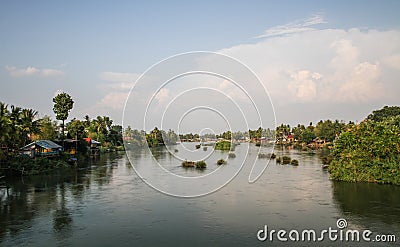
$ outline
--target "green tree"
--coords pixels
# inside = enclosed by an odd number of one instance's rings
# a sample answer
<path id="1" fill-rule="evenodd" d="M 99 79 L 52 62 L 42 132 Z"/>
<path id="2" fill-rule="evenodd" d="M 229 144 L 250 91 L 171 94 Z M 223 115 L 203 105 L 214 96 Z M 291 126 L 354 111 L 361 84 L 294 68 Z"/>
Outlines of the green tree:
<path id="1" fill-rule="evenodd" d="M 77 140 L 79 140 L 85 137 L 86 137 L 85 126 L 86 128 L 86 123 L 85 121 L 81 121 L 74 118 L 73 120 L 66 124 L 66 126 L 68 133 L 71 137 L 72 138 L 77 138 Z"/>
<path id="2" fill-rule="evenodd" d="M 331 153 L 333 160 L 329 167 L 329 171 L 332 179 L 355 182 L 362 181 L 380 183 L 390 183 L 400 185 L 400 116 L 386 118 L 379 122 L 368 120 L 353 126 L 339 136 L 335 143 Z"/>
<path id="3" fill-rule="evenodd" d="M 53 110 L 56 115 L 56 119 L 62 121 L 62 137 L 64 140 L 64 123 L 65 121 L 68 117 L 70 111 L 73 107 L 74 102 L 71 96 L 67 93 L 63 92 L 54 97 L 53 100 L 54 105 Z"/>
<path id="4" fill-rule="evenodd" d="M 368 120 L 377 121 L 381 121 L 389 117 L 396 116 L 400 115 L 400 107 L 398 106 L 384 106 L 383 108 L 378 110 L 374 110 L 367 118 Z"/>
<path id="5" fill-rule="evenodd" d="M 0 146 L 3 147 L 8 146 L 10 138 L 11 132 L 11 121 L 9 116 L 8 105 L 7 105 L 2 102 L 0 102 Z"/>
<path id="6" fill-rule="evenodd" d="M 108 135 L 108 139 L 114 147 L 115 146 L 121 146 L 123 145 L 122 128 L 123 130 L 122 126 L 118 125 L 112 125 L 109 131 Z"/>
<path id="7" fill-rule="evenodd" d="M 315 135 L 311 128 L 308 128 L 306 129 L 301 133 L 300 138 L 301 142 L 304 142 L 308 144 L 309 143 L 314 140 L 316 136 Z"/>
<path id="8" fill-rule="evenodd" d="M 20 133 L 22 134 L 21 138 L 23 138 L 23 145 L 26 145 L 29 140 L 30 140 L 31 136 L 39 133 L 39 127 L 38 120 L 35 120 L 38 114 L 38 112 L 34 110 L 30 109 L 22 109 L 21 113 L 20 114 L 20 124 L 21 122 L 20 129 Z"/>
<path id="9" fill-rule="evenodd" d="M 46 115 L 42 118 L 38 120 L 39 131 L 38 135 L 35 135 L 34 140 L 38 140 L 43 139 L 48 140 L 52 140 L 56 139 L 57 135 L 57 124 L 54 120 L 53 122 L 50 117 Z"/>

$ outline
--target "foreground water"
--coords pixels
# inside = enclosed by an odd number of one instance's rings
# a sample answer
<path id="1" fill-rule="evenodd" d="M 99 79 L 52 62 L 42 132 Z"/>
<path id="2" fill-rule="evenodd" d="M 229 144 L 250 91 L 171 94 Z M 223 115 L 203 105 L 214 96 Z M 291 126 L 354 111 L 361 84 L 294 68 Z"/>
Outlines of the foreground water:
<path id="1" fill-rule="evenodd" d="M 299 230 L 312 229 L 319 231 L 331 227 L 337 229 L 336 223 L 339 218 L 346 218 L 348 225 L 346 229 L 359 230 L 370 229 L 374 234 L 394 234 L 397 238 L 397 243 L 370 243 L 370 246 L 393 246 L 399 244 L 400 232 L 400 187 L 396 186 L 359 183 L 342 183 L 329 180 L 329 174 L 321 169 L 319 155 L 289 150 L 274 150 L 277 155 L 287 154 L 300 161 L 300 166 L 278 165 L 272 160 L 265 172 L 254 185 L 247 182 L 249 167 L 245 167 L 233 181 L 213 194 L 197 198 L 185 199 L 168 196 L 149 187 L 138 177 L 124 154 L 104 155 L 98 160 L 88 162 L 81 168 L 66 173 L 47 176 L 23 177 L 10 180 L 0 180 L 0 245 L 5 246 L 282 246 L 286 245 L 307 246 L 339 246 L 345 244 L 353 246 L 367 246 L 366 242 L 333 242 L 326 238 L 323 242 L 281 242 L 275 237 L 274 241 L 260 242 L 255 234 L 267 224 L 269 229 Z M 198 171 L 182 169 L 166 150 L 158 150 L 156 159 L 174 172 L 195 176 Z M 132 161 L 142 169 L 151 169 L 151 156 L 144 151 L 134 156 Z M 229 169 L 238 165 L 233 158 L 223 169 Z M 237 147 L 236 153 L 244 152 L 248 148 L 246 144 Z M 249 155 L 257 155 L 256 148 L 251 145 Z M 216 164 L 209 164 L 206 172 L 216 169 Z M 224 156 L 224 153 L 217 151 L 214 155 Z"/>

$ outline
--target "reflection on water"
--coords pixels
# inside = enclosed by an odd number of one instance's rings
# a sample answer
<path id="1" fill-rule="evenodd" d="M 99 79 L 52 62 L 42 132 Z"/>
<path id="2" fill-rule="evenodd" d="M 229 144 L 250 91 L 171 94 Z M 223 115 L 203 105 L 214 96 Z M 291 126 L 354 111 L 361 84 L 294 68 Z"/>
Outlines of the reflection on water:
<path id="1" fill-rule="evenodd" d="M 0 242 L 2 246 L 134 246 L 284 246 L 292 243 L 271 242 L 263 243 L 256 240 L 256 232 L 266 224 L 274 229 L 325 229 L 330 226 L 335 227 L 337 218 L 347 218 L 350 227 L 368 229 L 383 233 L 394 233 L 400 237 L 400 197 L 400 187 L 371 184 L 358 184 L 334 182 L 330 181 L 327 173 L 321 170 L 318 155 L 283 149 L 274 151 L 278 156 L 287 155 L 299 160 L 300 166 L 281 165 L 271 162 L 265 173 L 255 184 L 248 184 L 247 179 L 251 166 L 245 166 L 236 178 L 225 187 L 213 194 L 199 198 L 185 199 L 167 196 L 152 189 L 140 180 L 124 155 L 103 155 L 100 159 L 88 162 L 80 168 L 47 176 L 21 177 L 0 181 Z M 196 169 L 184 169 L 164 150 L 157 150 L 156 159 L 174 172 L 193 176 L 200 175 Z M 133 157 L 133 162 L 142 169 L 151 169 L 149 160 L 154 158 L 147 152 L 136 152 Z M 339 246 L 344 243 L 319 242 L 317 243 L 303 243 L 304 246 Z M 237 164 L 234 158 L 220 169 L 233 169 Z M 247 145 L 241 144 L 235 152 L 239 156 L 247 149 Z M 250 146 L 249 155 L 257 156 L 257 149 Z M 207 170 L 218 168 L 216 164 L 209 163 Z M 351 246 L 365 246 L 365 243 L 352 243 Z M 262 152 L 271 152 L 269 148 L 263 148 Z M 267 162 L 264 158 L 256 162 Z"/>
<path id="2" fill-rule="evenodd" d="M 380 185 L 368 183 L 357 183 L 335 182 L 333 184 L 333 196 L 338 208 L 344 216 L 346 215 L 355 219 L 367 228 L 372 225 L 381 224 L 385 224 L 389 226 L 391 230 L 399 232 L 400 230 L 400 186 L 384 185 Z"/>

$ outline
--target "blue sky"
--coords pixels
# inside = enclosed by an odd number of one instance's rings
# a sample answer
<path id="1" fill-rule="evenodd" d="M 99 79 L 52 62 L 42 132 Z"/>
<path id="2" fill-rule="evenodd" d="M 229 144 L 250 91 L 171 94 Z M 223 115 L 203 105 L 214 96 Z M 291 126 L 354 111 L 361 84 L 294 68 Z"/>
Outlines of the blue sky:
<path id="1" fill-rule="evenodd" d="M 1 83 L 0 100 L 7 103 L 37 109 L 41 115 L 47 114 L 53 116 L 51 98 L 60 90 L 70 93 L 76 101 L 71 117 L 83 118 L 86 113 L 93 117 L 97 115 L 110 115 L 116 123 L 121 123 L 122 113 L 121 99 L 138 76 L 150 66 L 167 57 L 180 53 L 196 50 L 221 52 L 240 60 L 253 68 L 270 91 L 275 107 L 278 122 L 303 123 L 328 118 L 337 118 L 345 120 L 359 120 L 374 108 L 387 104 L 400 104 L 396 97 L 400 92 L 396 81 L 399 76 L 399 59 L 400 1 L 195 1 L 117 1 L 0 1 L 0 79 Z M 331 100 L 318 102 L 316 107 L 315 100 L 329 96 L 329 92 L 339 87 L 338 94 L 344 95 L 339 101 Z M 290 59 L 299 55 L 296 50 L 307 50 L 307 43 L 315 47 L 315 52 L 302 59 Z M 268 47 L 280 54 L 284 59 L 275 63 L 276 58 L 272 56 L 270 61 L 262 61 L 263 52 L 272 54 Z M 280 101 L 283 96 L 276 92 L 284 89 L 291 95 L 291 101 Z M 353 81 L 344 84 L 340 73 L 354 74 Z M 370 87 L 361 94 L 344 94 L 345 89 L 358 91 Z M 276 73 L 267 73 L 263 68 L 272 67 L 277 64 Z M 372 80 L 362 85 L 363 75 Z M 379 92 L 378 97 L 367 97 L 369 93 Z M 350 60 L 347 68 L 337 67 Z M 321 66 L 321 61 L 327 61 L 331 65 Z M 285 59 L 288 63 L 288 71 L 284 71 Z M 343 58 L 347 54 L 354 54 L 352 58 Z M 314 101 L 304 100 L 315 97 Z"/>

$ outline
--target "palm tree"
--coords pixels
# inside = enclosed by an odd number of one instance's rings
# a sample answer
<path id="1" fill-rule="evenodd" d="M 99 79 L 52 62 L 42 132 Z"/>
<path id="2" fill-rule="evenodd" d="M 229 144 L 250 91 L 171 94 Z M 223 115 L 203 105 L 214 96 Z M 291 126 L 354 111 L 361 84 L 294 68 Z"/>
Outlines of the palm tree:
<path id="1" fill-rule="evenodd" d="M 10 117 L 11 128 L 10 137 L 9 141 L 8 146 L 13 148 L 16 149 L 20 147 L 23 143 L 23 141 L 21 141 L 21 121 L 20 117 L 22 108 L 11 105 L 11 111 L 9 115 Z"/>
<path id="2" fill-rule="evenodd" d="M 23 109 L 21 112 L 20 117 L 21 127 L 20 125 L 21 131 L 21 133 L 23 136 L 24 145 L 26 145 L 26 141 L 27 141 L 31 138 L 32 134 L 37 134 L 39 131 L 39 125 L 37 120 L 34 119 L 38 116 L 38 112 L 32 109 Z"/>
<path id="3" fill-rule="evenodd" d="M 11 132 L 11 122 L 9 116 L 8 105 L 7 105 L 2 102 L 0 102 L 0 130 L 1 128 L 0 135 L 0 146 L 6 146 L 9 139 L 9 136 Z"/>

